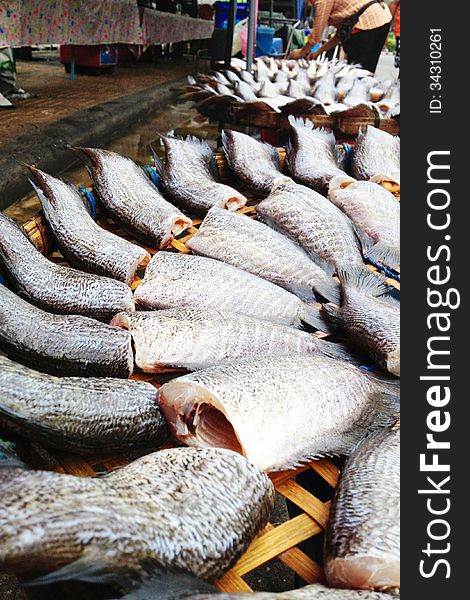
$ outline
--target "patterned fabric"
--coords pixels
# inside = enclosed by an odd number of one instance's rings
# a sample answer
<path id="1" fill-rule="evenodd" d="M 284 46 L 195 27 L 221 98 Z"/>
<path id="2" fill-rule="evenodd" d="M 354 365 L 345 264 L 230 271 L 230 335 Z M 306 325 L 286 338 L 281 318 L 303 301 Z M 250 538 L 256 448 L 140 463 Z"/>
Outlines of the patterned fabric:
<path id="1" fill-rule="evenodd" d="M 309 43 L 316 44 L 320 42 L 324 31 L 327 25 L 331 25 L 337 28 L 345 18 L 349 17 L 358 12 L 359 9 L 369 2 L 369 0 L 312 0 L 315 7 L 315 14 L 314 25 L 309 35 Z M 361 16 L 355 27 L 362 30 L 368 30 L 375 29 L 391 21 L 392 17 L 390 11 L 385 3 L 375 3 L 366 10 Z"/>
<path id="2" fill-rule="evenodd" d="M 137 44 L 142 43 L 142 32 L 140 27 L 138 7 L 135 0 L 0 0 L 0 45 L 17 47 L 25 45 L 44 44 L 49 43 L 87 45 L 107 43 L 120 43 Z"/>
<path id="3" fill-rule="evenodd" d="M 205 20 L 147 9 L 144 9 L 142 25 L 144 44 L 147 46 L 154 44 L 174 43 L 191 40 L 211 38 L 214 26 L 214 21 Z"/>
<path id="4" fill-rule="evenodd" d="M 16 76 L 15 67 L 12 54 L 11 48 L 5 47 L 0 47 L 0 93 L 5 92 L 10 89 L 15 87 L 16 83 Z"/>

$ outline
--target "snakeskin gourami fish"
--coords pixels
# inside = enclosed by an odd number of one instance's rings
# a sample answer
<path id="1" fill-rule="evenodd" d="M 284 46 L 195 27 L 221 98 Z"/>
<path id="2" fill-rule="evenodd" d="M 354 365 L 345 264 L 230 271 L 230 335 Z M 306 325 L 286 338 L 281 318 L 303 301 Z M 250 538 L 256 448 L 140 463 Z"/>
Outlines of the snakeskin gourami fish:
<path id="1" fill-rule="evenodd" d="M 85 271 L 114 278 L 130 285 L 134 279 L 137 269 L 149 263 L 150 255 L 146 250 L 102 228 L 95 222 L 86 208 L 78 190 L 70 184 L 45 173 L 34 167 L 28 167 L 39 185 L 31 182 L 41 202 L 45 217 L 53 232 L 62 255 L 73 265 Z"/>
<path id="2" fill-rule="evenodd" d="M 106 150 L 90 148 L 76 148 L 89 157 L 92 165 L 90 171 L 95 188 L 107 210 L 122 226 L 136 237 L 157 248 L 162 248 L 168 245 L 173 238 L 191 226 L 192 221 L 164 198 L 157 188 L 149 179 L 142 169 L 130 159 L 117 153 Z"/>
<path id="3" fill-rule="evenodd" d="M 224 447 L 243 453 L 250 462 L 267 471 L 285 470 L 325 454 L 348 454 L 355 445 L 368 431 L 389 425 L 397 415 L 399 387 L 396 381 L 384 381 L 345 361 L 330 358 L 317 353 L 309 355 L 293 355 L 275 356 L 231 362 L 179 377 L 159 388 L 159 402 L 174 436 L 185 445 L 200 447 Z"/>
<path id="4" fill-rule="evenodd" d="M 50 573 L 35 581 L 42 584 L 61 580 L 87 578 L 96 565 L 113 571 L 138 569 L 140 561 L 155 560 L 162 568 L 182 569 L 204 579 L 212 580 L 221 576 L 242 554 L 255 536 L 266 524 L 274 503 L 274 488 L 267 476 L 238 454 L 226 450 L 175 448 L 149 454 L 100 478 L 86 478 L 45 471 L 14 469 L 0 469 L 1 506 L 0 515 L 0 569 L 17 573 Z"/>
<path id="5" fill-rule="evenodd" d="M 400 429 L 376 433 L 365 439 L 354 451 L 345 465 L 332 503 L 329 522 L 326 529 L 324 569 L 327 580 L 330 586 L 387 591 L 394 591 L 400 589 Z"/>

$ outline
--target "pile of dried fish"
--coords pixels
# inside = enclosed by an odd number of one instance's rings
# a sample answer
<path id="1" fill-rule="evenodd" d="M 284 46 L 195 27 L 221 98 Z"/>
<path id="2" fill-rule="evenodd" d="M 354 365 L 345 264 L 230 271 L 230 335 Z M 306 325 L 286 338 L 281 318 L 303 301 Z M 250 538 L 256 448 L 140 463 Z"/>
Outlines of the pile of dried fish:
<path id="1" fill-rule="evenodd" d="M 398 549 L 399 380 L 400 372 L 399 302 L 390 296 L 390 288 L 366 267 L 364 256 L 392 268 L 399 268 L 399 202 L 390 191 L 399 187 L 399 140 L 372 127 L 360 133 L 349 167 L 338 152 L 334 135 L 293 117 L 285 174 L 277 150 L 240 132 L 224 131 L 222 139 L 227 164 L 245 193 L 263 198 L 257 205 L 257 221 L 241 213 L 248 196 L 220 181 L 209 145 L 194 139 L 163 138 L 164 161 L 155 156 L 159 185 L 158 189 L 132 160 L 107 150 L 80 148 L 90 159 L 94 188 L 108 216 L 136 238 L 152 245 L 156 255 L 97 224 L 75 186 L 30 166 L 44 213 L 61 254 L 73 267 L 53 262 L 38 252 L 20 227 L 0 213 L 0 262 L 6 282 L 0 286 L 0 428 L 52 448 L 83 455 L 159 448 L 169 437 L 192 448 L 161 449 L 99 479 L 26 469 L 19 459 L 0 462 L 0 570 L 40 575 L 36 583 L 46 584 L 65 579 L 87 579 L 126 570 L 135 580 L 125 599 L 240 598 L 238 594 L 220 594 L 209 584 L 234 564 L 268 520 L 274 498 L 273 485 L 264 472 L 290 469 L 316 458 L 339 454 L 349 456 L 333 504 L 325 548 L 325 575 L 330 587 L 314 584 L 278 597 L 334 600 L 388 600 L 399 588 Z M 395 107 L 396 93 L 358 67 L 336 62 L 257 60 L 254 76 L 241 66 L 193 81 L 191 94 L 255 104 L 323 112 L 373 102 Z M 165 251 L 173 238 L 192 226 L 192 220 L 180 210 L 204 214 L 200 228 L 186 240 L 187 255 Z M 135 368 L 146 373 L 166 373 L 163 387 L 128 379 Z M 373 360 L 379 373 L 360 368 Z M 337 338 L 320 339 L 332 331 Z"/>
<path id="2" fill-rule="evenodd" d="M 376 111 L 377 116 L 395 117 L 400 115 L 400 81 L 381 81 L 359 65 L 351 65 L 341 61 L 318 58 L 314 61 L 302 60 L 276 59 L 269 57 L 260 57 L 255 60 L 252 72 L 247 71 L 245 63 L 233 62 L 229 68 L 212 71 L 208 74 L 199 74 L 196 78 L 188 76 L 188 85 L 178 90 L 182 99 L 195 101 L 198 109 L 207 116 L 212 116 L 219 108 L 242 103 L 255 111 L 272 111 L 295 115 L 308 114 L 324 114 L 341 113 L 353 108 L 364 105 Z"/>

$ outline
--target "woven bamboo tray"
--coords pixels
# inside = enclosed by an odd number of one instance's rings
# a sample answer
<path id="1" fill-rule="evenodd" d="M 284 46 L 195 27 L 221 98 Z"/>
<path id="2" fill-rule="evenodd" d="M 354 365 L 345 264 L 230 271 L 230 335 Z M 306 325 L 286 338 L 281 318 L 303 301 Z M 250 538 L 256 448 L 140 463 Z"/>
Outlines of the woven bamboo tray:
<path id="1" fill-rule="evenodd" d="M 272 474 L 271 478 L 277 492 L 297 507 L 298 515 L 281 524 L 268 524 L 238 561 L 216 584 L 219 589 L 228 592 L 253 590 L 243 578 L 272 559 L 277 559 L 283 563 L 305 583 L 312 583 L 324 580 L 320 561 L 316 562 L 298 547 L 300 543 L 318 536 L 320 541 L 329 516 L 329 504 L 340 473 L 338 467 L 326 458 L 305 465 L 300 469 Z M 131 453 L 116 455 L 84 457 L 62 452 L 47 450 L 39 444 L 17 440 L 20 455 L 34 467 L 82 477 L 93 477 L 129 463 L 142 453 Z M 38 213 L 22 226 L 38 250 L 55 261 L 65 261 L 56 250 L 53 236 L 42 214 Z M 302 473 L 321 478 L 322 484 L 328 491 L 321 499 L 294 480 Z M 201 221 L 196 219 L 193 226 L 173 241 L 165 251 L 189 253 L 186 243 L 197 231 Z M 98 207 L 102 215 L 98 220 L 100 225 L 128 239 L 133 239 L 105 215 L 103 209 Z M 222 180 L 229 180 L 230 176 L 225 159 L 219 152 L 215 156 Z M 151 382 L 157 387 L 164 381 L 163 376 L 136 374 L 131 378 Z M 252 218 L 256 217 L 256 200 L 250 200 L 248 205 L 238 211 Z M 90 600 L 101 598 L 87 588 L 86 597 Z M 281 164 L 285 163 L 285 149 L 279 149 Z M 390 278 L 389 283 L 399 291 L 400 283 Z M 154 248 L 146 247 L 151 254 L 157 253 Z M 132 287 L 136 287 L 141 283 L 138 278 Z M 376 271 L 375 267 L 369 266 L 372 271 Z"/>

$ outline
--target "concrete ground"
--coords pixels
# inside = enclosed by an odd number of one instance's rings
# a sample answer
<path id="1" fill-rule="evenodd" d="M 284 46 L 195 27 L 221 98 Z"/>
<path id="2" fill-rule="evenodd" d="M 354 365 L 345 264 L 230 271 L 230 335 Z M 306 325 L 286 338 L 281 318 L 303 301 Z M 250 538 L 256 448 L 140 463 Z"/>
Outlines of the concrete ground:
<path id="1" fill-rule="evenodd" d="M 394 54 L 386 51 L 383 51 L 380 57 L 376 71 L 375 75 L 379 80 L 396 79 L 399 71 L 394 65 Z"/>
<path id="2" fill-rule="evenodd" d="M 17 85 L 38 96 L 37 97 L 16 102 L 16 109 L 3 112 L 0 122 L 0 140 L 5 141 L 16 137 L 31 130 L 35 130 L 42 125 L 67 117 L 74 113 L 123 96 L 170 81 L 174 81 L 194 72 L 194 64 L 185 58 L 174 63 L 162 58 L 161 62 L 150 64 L 137 64 L 130 66 L 119 66 L 114 73 L 99 75 L 77 75 L 75 80 L 71 81 L 64 68 L 58 61 L 17 61 Z"/>

